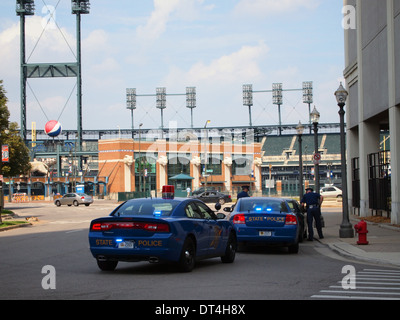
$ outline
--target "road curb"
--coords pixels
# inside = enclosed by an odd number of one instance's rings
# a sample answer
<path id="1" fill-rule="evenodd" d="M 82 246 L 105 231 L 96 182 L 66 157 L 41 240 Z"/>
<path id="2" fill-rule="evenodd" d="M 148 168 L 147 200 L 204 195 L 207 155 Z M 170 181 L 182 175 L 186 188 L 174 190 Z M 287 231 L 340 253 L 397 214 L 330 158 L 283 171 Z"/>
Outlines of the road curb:
<path id="1" fill-rule="evenodd" d="M 33 224 L 31 223 L 22 223 L 20 224 L 11 226 L 0 228 L 0 232 L 5 231 L 6 231 L 18 228 L 30 226 Z"/>
<path id="2" fill-rule="evenodd" d="M 338 242 L 334 243 L 326 244 L 332 251 L 346 258 L 353 259 L 359 261 L 388 266 L 396 267 L 400 267 L 400 263 L 395 263 L 389 259 L 373 257 L 363 250 L 351 245 L 344 242 Z"/>

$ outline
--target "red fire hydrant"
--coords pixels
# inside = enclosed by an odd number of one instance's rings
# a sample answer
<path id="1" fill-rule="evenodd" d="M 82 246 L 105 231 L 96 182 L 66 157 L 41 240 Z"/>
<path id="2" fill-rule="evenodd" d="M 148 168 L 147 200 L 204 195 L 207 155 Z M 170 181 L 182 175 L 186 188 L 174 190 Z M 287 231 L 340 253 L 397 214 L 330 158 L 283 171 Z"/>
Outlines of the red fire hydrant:
<path id="1" fill-rule="evenodd" d="M 367 227 L 367 223 L 363 220 L 362 219 L 359 223 L 354 226 L 355 229 L 358 234 L 359 241 L 358 239 L 357 244 L 359 245 L 366 245 L 370 242 L 367 241 L 367 234 L 368 232 Z"/>

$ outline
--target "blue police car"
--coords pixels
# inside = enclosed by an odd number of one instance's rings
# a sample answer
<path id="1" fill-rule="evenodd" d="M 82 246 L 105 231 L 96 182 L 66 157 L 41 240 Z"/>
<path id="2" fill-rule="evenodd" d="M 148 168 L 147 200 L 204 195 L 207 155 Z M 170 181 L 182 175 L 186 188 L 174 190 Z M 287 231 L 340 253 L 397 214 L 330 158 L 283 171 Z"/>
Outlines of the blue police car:
<path id="1" fill-rule="evenodd" d="M 199 200 L 188 198 L 173 198 L 173 186 L 163 186 L 163 198 L 156 198 L 134 199 L 126 201 L 116 208 L 109 216 L 93 220 L 90 225 L 89 236 L 90 250 L 101 270 L 111 271 L 115 269 L 119 261 L 148 261 L 152 263 L 161 262 L 175 262 L 183 272 L 189 272 L 194 268 L 196 260 L 205 258 L 220 257 L 223 263 L 232 263 L 235 258 L 237 244 L 236 233 L 232 223 L 225 219 L 225 215 L 221 213 L 216 214 L 205 204 Z M 216 205 L 217 210 L 221 207 Z"/>
<path id="2" fill-rule="evenodd" d="M 288 199 L 259 197 L 250 197 L 248 198 L 240 198 L 234 208 L 225 208 L 224 211 L 232 211 L 229 219 L 234 225 L 236 231 L 238 243 L 246 245 L 251 244 L 272 245 L 287 246 L 290 253 L 298 253 L 299 247 L 299 240 L 302 236 L 297 215 L 292 210 Z"/>

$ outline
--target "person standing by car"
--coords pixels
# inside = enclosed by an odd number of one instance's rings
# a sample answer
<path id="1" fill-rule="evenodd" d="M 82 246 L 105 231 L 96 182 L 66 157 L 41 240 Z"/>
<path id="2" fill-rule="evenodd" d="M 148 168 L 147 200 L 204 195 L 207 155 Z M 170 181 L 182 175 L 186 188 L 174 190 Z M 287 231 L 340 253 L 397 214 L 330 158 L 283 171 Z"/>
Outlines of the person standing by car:
<path id="1" fill-rule="evenodd" d="M 313 241 L 313 219 L 315 220 L 316 228 L 320 239 L 324 239 L 323 238 L 321 219 L 321 212 L 320 207 L 323 201 L 323 197 L 319 193 L 313 192 L 313 188 L 307 188 L 306 191 L 301 200 L 301 207 L 306 206 L 307 213 L 308 235 L 308 241 Z"/>
<path id="2" fill-rule="evenodd" d="M 242 186 L 242 190 L 241 192 L 237 194 L 237 199 L 238 199 L 246 197 L 250 197 L 249 193 L 248 195 L 249 190 L 249 186 Z"/>

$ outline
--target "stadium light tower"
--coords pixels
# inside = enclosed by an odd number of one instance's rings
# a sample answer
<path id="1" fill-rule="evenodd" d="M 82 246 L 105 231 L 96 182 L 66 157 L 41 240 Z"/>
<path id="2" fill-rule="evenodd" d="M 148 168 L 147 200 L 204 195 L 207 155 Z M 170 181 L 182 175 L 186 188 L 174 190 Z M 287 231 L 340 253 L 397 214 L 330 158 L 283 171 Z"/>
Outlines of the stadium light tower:
<path id="1" fill-rule="evenodd" d="M 313 82 L 309 81 L 305 82 L 303 82 L 303 103 L 309 104 L 308 105 L 309 122 L 310 130 L 310 134 L 311 132 L 311 105 L 313 102 Z"/>
<path id="2" fill-rule="evenodd" d="M 194 87 L 186 87 L 186 107 L 190 109 L 191 111 L 191 128 L 193 128 L 193 109 L 196 108 L 196 88 Z"/>
<path id="3" fill-rule="evenodd" d="M 26 133 L 27 129 L 26 122 L 26 91 L 27 79 L 25 69 L 26 59 L 25 36 L 25 16 L 29 16 L 34 15 L 35 5 L 33 0 L 16 0 L 16 13 L 20 18 L 20 63 L 21 69 L 20 67 L 21 77 L 20 75 L 21 86 L 20 91 L 21 89 L 21 103 L 20 126 L 20 134 L 22 139 L 26 141 Z"/>
<path id="4" fill-rule="evenodd" d="M 164 124 L 163 126 L 163 109 L 167 108 L 166 107 L 166 88 L 164 87 L 158 87 L 160 88 L 156 88 L 156 108 L 160 109 L 161 111 L 161 127 L 163 133 Z"/>
<path id="5" fill-rule="evenodd" d="M 133 134 L 134 127 L 134 123 L 133 110 L 136 109 L 136 88 L 127 88 L 126 91 L 126 105 L 127 109 L 131 110 L 131 121 L 132 139 L 134 136 L 134 132 Z"/>
<path id="6" fill-rule="evenodd" d="M 249 123 L 250 127 L 252 127 L 252 123 L 251 108 L 253 105 L 253 89 L 252 84 L 247 84 L 243 85 L 243 104 L 244 106 L 248 106 L 249 112 Z"/>
<path id="7" fill-rule="evenodd" d="M 72 0 L 72 13 L 75 14 L 89 14 L 90 12 L 90 1 L 88 0 Z"/>
<path id="8" fill-rule="evenodd" d="M 81 151 L 82 145 L 82 79 L 81 56 L 81 14 L 89 14 L 90 6 L 89 0 L 71 0 L 72 8 L 72 14 L 76 15 L 76 38 L 77 44 L 77 133 L 78 145 L 79 151 Z M 79 164 L 79 169 L 81 169 L 81 158 Z"/>
<path id="9" fill-rule="evenodd" d="M 281 119 L 281 113 L 280 106 L 281 106 L 283 102 L 282 89 L 282 83 L 273 83 L 272 92 L 273 90 L 273 104 L 278 105 L 279 123 L 279 136 L 281 133 L 281 129 L 282 131 L 281 124 L 282 126 Z"/>

